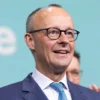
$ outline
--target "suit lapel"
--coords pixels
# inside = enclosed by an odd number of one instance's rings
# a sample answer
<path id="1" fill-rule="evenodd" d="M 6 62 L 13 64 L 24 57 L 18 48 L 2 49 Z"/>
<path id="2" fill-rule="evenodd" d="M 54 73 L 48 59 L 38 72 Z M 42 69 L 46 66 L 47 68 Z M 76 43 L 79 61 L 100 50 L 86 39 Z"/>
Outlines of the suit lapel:
<path id="1" fill-rule="evenodd" d="M 29 75 L 28 76 L 24 81 L 23 79 L 22 86 L 22 95 L 20 96 L 24 99 L 17 99 L 15 100 L 21 100 L 25 99 L 23 100 L 48 100 L 44 93 L 43 92 L 38 85 L 31 76 L 31 74 Z M 78 85 L 76 85 L 72 83 L 68 80 L 67 79 L 69 89 L 71 94 L 72 100 L 92 100 L 92 97 L 88 96 L 88 94 L 84 92 L 87 92 L 85 91 L 83 92 L 84 89 L 81 88 L 84 88 Z"/>
<path id="2" fill-rule="evenodd" d="M 23 93 L 22 94 L 22 98 L 24 98 L 26 100 L 48 100 L 44 93 L 43 92 L 38 85 L 31 76 L 31 74 L 23 81 L 22 88 Z"/>
<path id="3" fill-rule="evenodd" d="M 92 100 L 90 99 L 89 99 L 85 96 L 81 90 L 78 85 L 71 83 L 68 79 L 68 83 L 69 89 L 71 94 L 72 100 Z"/>

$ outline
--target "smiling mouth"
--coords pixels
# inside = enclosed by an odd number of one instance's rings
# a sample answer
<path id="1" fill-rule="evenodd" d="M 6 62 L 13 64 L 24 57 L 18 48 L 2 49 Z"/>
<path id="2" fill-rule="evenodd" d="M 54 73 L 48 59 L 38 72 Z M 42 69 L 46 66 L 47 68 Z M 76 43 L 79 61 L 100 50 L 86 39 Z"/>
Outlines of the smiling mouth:
<path id="1" fill-rule="evenodd" d="M 54 51 L 54 53 L 63 54 L 65 54 L 70 53 L 68 51 L 64 50 L 56 50 L 58 51 Z"/>

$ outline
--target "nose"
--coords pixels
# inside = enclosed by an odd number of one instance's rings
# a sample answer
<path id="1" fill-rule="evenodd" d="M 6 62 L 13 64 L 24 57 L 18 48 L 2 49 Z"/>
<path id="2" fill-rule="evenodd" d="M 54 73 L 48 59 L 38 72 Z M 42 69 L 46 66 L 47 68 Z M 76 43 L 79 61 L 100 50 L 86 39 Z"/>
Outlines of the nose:
<path id="1" fill-rule="evenodd" d="M 62 44 L 66 44 L 69 43 L 68 37 L 66 36 L 65 32 L 61 32 L 61 34 L 58 40 L 58 43 Z"/>

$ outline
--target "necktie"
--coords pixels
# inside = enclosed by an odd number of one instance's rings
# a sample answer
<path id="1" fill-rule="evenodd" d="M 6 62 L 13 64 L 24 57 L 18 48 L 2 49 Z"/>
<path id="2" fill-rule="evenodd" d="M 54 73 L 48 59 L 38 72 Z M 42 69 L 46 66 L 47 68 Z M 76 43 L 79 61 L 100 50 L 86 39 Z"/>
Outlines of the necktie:
<path id="1" fill-rule="evenodd" d="M 65 93 L 63 89 L 63 85 L 60 81 L 60 83 L 54 83 L 54 82 L 50 84 L 51 87 L 56 90 L 59 94 L 58 100 L 67 100 L 66 94 Z"/>

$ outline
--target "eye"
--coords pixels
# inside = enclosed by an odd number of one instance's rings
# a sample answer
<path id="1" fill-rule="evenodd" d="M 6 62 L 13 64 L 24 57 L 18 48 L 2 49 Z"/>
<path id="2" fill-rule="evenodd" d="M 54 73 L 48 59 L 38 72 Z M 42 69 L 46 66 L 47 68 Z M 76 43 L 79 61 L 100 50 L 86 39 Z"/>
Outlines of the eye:
<path id="1" fill-rule="evenodd" d="M 72 74 L 75 75 L 79 75 L 81 73 L 77 71 L 73 71 Z"/>
<path id="2" fill-rule="evenodd" d="M 67 30 L 66 33 L 68 36 L 73 37 L 74 37 L 74 30 Z"/>
<path id="3" fill-rule="evenodd" d="M 48 34 L 54 34 L 52 35 L 56 34 L 54 35 L 59 34 L 59 30 L 55 29 L 49 29 L 48 32 Z"/>

